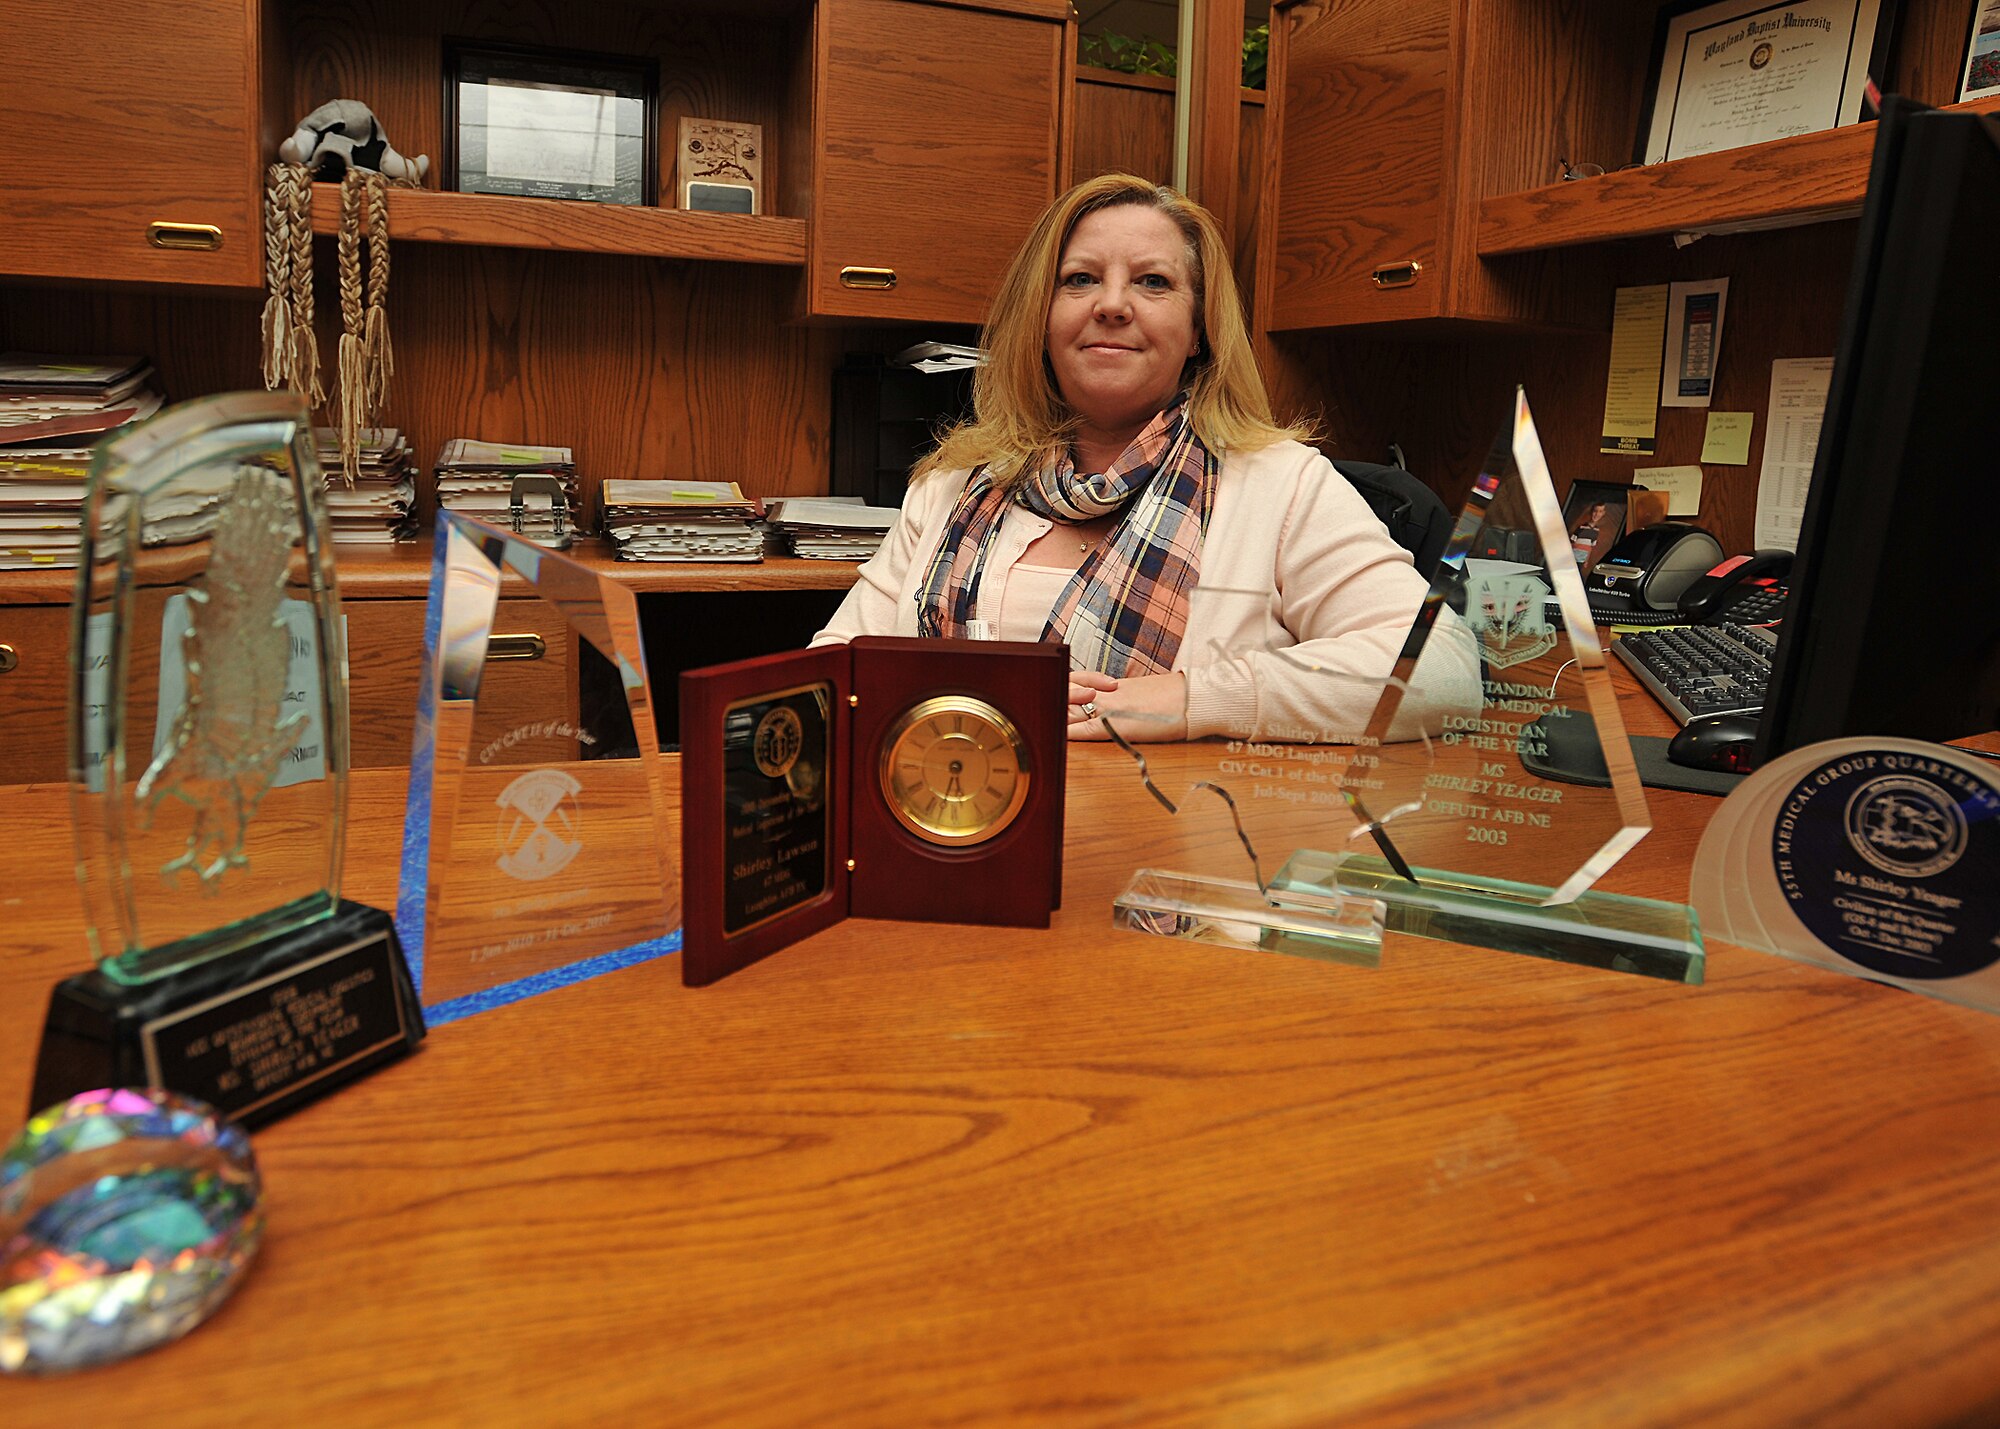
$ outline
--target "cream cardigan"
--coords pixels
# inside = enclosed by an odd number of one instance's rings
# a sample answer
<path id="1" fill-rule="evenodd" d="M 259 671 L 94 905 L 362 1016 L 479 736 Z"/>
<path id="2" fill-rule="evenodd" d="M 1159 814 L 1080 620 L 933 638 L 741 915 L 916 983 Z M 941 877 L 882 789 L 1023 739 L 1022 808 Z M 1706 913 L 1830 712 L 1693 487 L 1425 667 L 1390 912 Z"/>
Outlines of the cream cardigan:
<path id="1" fill-rule="evenodd" d="M 1173 667 L 1188 677 L 1188 736 L 1352 742 L 1360 738 L 1426 591 L 1411 559 L 1327 458 L 1296 442 L 1286 441 L 1253 452 L 1224 455 L 1184 638 Z M 928 475 L 912 484 L 899 520 L 814 644 L 841 642 L 863 634 L 915 636 L 921 583 L 969 472 Z M 1417 718 L 1431 724 L 1438 710 L 1479 704 L 1478 671 L 1465 640 L 1439 640 L 1435 631 L 1420 672 L 1424 699 L 1408 700 L 1394 737 L 1414 737 Z M 1023 552 L 1054 523 L 1014 505 L 1005 515 L 980 589 L 977 619 L 996 624 L 1006 585 Z"/>

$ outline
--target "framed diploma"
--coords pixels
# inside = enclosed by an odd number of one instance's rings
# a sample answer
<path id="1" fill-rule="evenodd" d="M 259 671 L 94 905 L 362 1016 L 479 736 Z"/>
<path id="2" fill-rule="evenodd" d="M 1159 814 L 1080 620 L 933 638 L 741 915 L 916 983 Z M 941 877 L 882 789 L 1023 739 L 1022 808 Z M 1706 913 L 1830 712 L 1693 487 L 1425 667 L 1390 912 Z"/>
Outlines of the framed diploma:
<path id="1" fill-rule="evenodd" d="M 1635 161 L 1648 164 L 1698 155 L 1841 126 L 1860 120 L 1869 76 L 1882 70 L 1893 18 L 1894 0 L 1796 0 L 1786 4 L 1763 0 L 1710 0 L 1667 5 L 1660 14 Z"/>
<path id="2" fill-rule="evenodd" d="M 684 983 L 708 984 L 849 916 L 1043 928 L 1060 901 L 1068 672 L 1067 648 L 1059 644 L 873 638 L 686 672 L 681 684 Z"/>

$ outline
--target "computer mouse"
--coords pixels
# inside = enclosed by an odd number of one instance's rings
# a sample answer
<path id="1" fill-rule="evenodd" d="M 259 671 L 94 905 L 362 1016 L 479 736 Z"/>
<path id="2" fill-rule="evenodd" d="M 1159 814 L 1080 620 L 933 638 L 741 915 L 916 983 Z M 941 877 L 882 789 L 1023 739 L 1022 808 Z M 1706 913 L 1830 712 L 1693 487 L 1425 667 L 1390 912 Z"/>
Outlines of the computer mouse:
<path id="1" fill-rule="evenodd" d="M 1755 714 L 1736 713 L 1703 716 L 1690 720 L 1672 739 L 1666 748 L 1669 761 L 1684 767 L 1725 772 L 1745 773 L 1753 769 L 1754 749 L 1759 719 Z"/>

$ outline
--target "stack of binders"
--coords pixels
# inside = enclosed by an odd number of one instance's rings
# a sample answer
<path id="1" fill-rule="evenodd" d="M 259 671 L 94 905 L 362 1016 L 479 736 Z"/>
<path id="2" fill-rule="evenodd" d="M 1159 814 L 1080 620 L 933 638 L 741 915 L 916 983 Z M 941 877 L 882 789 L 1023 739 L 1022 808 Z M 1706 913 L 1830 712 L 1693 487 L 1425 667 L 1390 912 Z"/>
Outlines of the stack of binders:
<path id="1" fill-rule="evenodd" d="M 734 482 L 611 480 L 603 484 L 605 528 L 620 560 L 662 562 L 762 561 L 763 539 L 755 524 L 755 507 Z"/>
<path id="2" fill-rule="evenodd" d="M 418 524 L 414 512 L 416 470 L 410 441 L 396 428 L 362 428 L 359 475 L 351 489 L 342 477 L 338 433 L 329 428 L 314 428 L 314 441 L 326 488 L 326 500 L 333 539 L 342 543 L 380 545 L 415 539 Z"/>
<path id="3" fill-rule="evenodd" d="M 125 427 L 153 414 L 162 405 L 150 363 L 135 357 L 72 357 L 11 352 L 0 355 L 0 569 L 73 568 L 79 561 L 84 488 L 93 446 Z"/>
<path id="4" fill-rule="evenodd" d="M 539 492 L 524 501 L 521 536 L 543 546 L 565 547 L 576 530 L 579 507 L 574 460 L 570 447 L 495 443 L 456 437 L 445 444 L 435 466 L 438 507 L 471 515 L 504 528 L 512 528 L 512 495 L 517 477 L 542 475 L 558 483 L 562 490 L 562 508 Z"/>
<path id="5" fill-rule="evenodd" d="M 900 513 L 894 508 L 869 506 L 836 498 L 783 498 L 766 501 L 766 520 L 771 530 L 797 557 L 861 561 L 872 556 L 895 524 Z"/>

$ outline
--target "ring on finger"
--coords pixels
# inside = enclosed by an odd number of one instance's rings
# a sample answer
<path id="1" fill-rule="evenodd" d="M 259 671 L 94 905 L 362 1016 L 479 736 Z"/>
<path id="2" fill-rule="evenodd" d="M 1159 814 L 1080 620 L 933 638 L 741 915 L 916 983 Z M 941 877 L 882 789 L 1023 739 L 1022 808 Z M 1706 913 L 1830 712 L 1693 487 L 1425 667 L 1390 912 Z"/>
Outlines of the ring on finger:
<path id="1" fill-rule="evenodd" d="M 1097 718 L 1098 710 L 1093 700 L 1087 700 L 1078 707 L 1086 721 Z"/>

